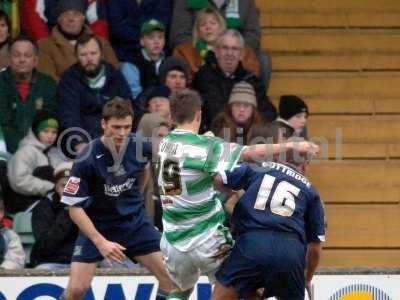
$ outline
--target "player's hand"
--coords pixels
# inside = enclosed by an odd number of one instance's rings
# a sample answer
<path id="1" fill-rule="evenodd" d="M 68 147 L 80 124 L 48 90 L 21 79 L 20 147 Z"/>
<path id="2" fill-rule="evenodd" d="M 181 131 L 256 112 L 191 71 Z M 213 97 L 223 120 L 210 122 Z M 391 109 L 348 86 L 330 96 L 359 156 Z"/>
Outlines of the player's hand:
<path id="1" fill-rule="evenodd" d="M 212 131 L 208 131 L 206 132 L 202 135 L 209 137 L 215 137 L 214 133 Z"/>
<path id="2" fill-rule="evenodd" d="M 112 267 L 112 260 L 122 263 L 125 258 L 125 254 L 122 252 L 127 249 L 126 248 L 115 242 L 107 241 L 109 240 L 104 240 L 100 245 L 99 243 L 98 249 L 103 256 L 106 260 L 108 264 Z"/>
<path id="3" fill-rule="evenodd" d="M 304 153 L 312 157 L 316 156 L 318 154 L 319 150 L 320 147 L 314 143 L 312 142 L 304 141 L 294 142 L 294 149 L 297 149 L 300 153 Z"/>
<path id="4" fill-rule="evenodd" d="M 222 244 L 219 248 L 219 250 L 217 254 L 212 257 L 218 259 L 223 259 L 227 256 L 228 256 L 232 248 L 232 246 L 228 244 Z"/>
<path id="5" fill-rule="evenodd" d="M 306 288 L 309 299 L 310 300 L 314 299 L 312 297 L 312 288 L 311 281 L 307 281 L 306 284 Z"/>

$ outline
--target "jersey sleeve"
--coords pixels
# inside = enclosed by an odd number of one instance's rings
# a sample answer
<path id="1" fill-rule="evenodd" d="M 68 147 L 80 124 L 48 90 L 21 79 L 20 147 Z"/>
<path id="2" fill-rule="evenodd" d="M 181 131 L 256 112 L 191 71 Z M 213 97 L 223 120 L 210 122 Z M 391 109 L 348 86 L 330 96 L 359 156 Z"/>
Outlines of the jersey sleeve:
<path id="1" fill-rule="evenodd" d="M 213 139 L 210 143 L 206 160 L 205 162 L 203 171 L 213 174 L 232 170 L 240 158 L 243 150 L 243 146 L 233 143 L 225 143 L 222 139 Z"/>
<path id="2" fill-rule="evenodd" d="M 253 170 L 250 165 L 246 163 L 241 163 L 243 164 L 237 165 L 230 171 L 223 171 L 219 173 L 221 175 L 224 185 L 234 190 L 237 190 L 242 188 L 246 189 L 250 181 L 254 171 Z"/>
<path id="3" fill-rule="evenodd" d="M 307 243 L 314 242 L 325 242 L 325 216 L 323 203 L 318 194 L 314 193 L 310 202 L 307 209 L 305 220 L 306 231 Z"/>
<path id="4" fill-rule="evenodd" d="M 70 177 L 64 189 L 63 195 L 61 201 L 63 203 L 70 206 L 83 206 L 87 203 L 90 198 L 89 183 L 88 184 L 89 176 L 88 177 L 90 165 L 83 161 L 79 162 L 75 162 L 72 168 Z"/>

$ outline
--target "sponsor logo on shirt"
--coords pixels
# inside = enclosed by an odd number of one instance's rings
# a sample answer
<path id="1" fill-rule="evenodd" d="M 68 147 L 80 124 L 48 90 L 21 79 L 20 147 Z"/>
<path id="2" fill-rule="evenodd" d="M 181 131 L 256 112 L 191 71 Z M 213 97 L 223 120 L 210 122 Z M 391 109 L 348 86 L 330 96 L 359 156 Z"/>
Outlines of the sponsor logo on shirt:
<path id="1" fill-rule="evenodd" d="M 76 195 L 79 189 L 80 182 L 80 178 L 75 177 L 71 176 L 73 177 L 70 177 L 65 187 L 64 192 L 69 194 Z"/>
<path id="2" fill-rule="evenodd" d="M 104 184 L 104 189 L 105 195 L 113 197 L 117 197 L 122 193 L 131 189 L 133 185 L 133 184 L 136 180 L 136 178 L 128 178 L 124 183 L 117 185 L 108 184 Z"/>
<path id="3" fill-rule="evenodd" d="M 169 198 L 163 198 L 161 201 L 163 206 L 170 205 L 174 203 L 173 199 Z"/>

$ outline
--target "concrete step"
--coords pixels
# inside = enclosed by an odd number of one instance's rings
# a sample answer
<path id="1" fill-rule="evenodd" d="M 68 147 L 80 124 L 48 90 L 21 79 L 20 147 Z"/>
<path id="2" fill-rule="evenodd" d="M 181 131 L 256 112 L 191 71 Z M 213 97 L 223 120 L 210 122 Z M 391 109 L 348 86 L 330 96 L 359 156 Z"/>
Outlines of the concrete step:
<path id="1" fill-rule="evenodd" d="M 321 28 L 391 28 L 396 28 L 400 27 L 400 12 L 384 12 L 378 14 L 374 12 L 319 12 L 313 13 L 309 11 L 303 12 L 276 12 L 266 10 L 260 17 L 260 22 L 262 27 L 275 28 L 273 27 L 282 28 L 314 27 Z"/>
<path id="2" fill-rule="evenodd" d="M 273 72 L 268 93 L 273 99 L 285 94 L 294 94 L 307 99 L 309 97 L 316 98 L 320 97 L 327 98 L 340 98 L 344 99 L 347 97 L 352 98 L 356 97 L 363 98 L 385 98 L 400 99 L 400 72 Z"/>
<path id="3" fill-rule="evenodd" d="M 286 54 L 307 54 L 311 55 L 332 53 L 339 54 L 365 54 L 369 53 L 380 54 L 398 54 L 400 50 L 400 29 L 305 29 L 264 29 L 262 36 L 262 48 L 271 53 Z"/>
<path id="4" fill-rule="evenodd" d="M 300 53 L 286 54 L 281 54 L 274 52 L 271 53 L 272 61 L 272 67 L 274 71 L 304 71 L 322 71 L 326 70 L 333 71 L 353 71 L 376 70 L 400 70 L 400 53 L 381 54 L 367 53 L 354 54 L 350 53 L 337 54 L 333 53 L 304 55 Z"/>

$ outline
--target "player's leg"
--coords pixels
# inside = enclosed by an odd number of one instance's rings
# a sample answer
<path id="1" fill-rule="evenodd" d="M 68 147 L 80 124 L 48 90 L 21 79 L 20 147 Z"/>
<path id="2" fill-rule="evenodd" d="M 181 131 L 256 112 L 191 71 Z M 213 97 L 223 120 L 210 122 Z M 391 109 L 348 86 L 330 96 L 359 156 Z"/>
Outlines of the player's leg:
<path id="1" fill-rule="evenodd" d="M 165 268 L 161 252 L 157 251 L 149 254 L 139 256 L 135 256 L 134 259 L 136 260 L 149 270 L 159 281 L 159 287 L 167 292 L 171 291 L 174 287 L 174 285 L 169 277 L 167 272 Z"/>
<path id="2" fill-rule="evenodd" d="M 92 263 L 72 262 L 71 264 L 71 268 L 69 281 L 67 287 L 64 292 L 60 299 L 63 300 L 79 300 L 84 298 L 86 291 L 90 288 L 90 284 L 95 274 L 96 268 L 96 263 Z"/>

